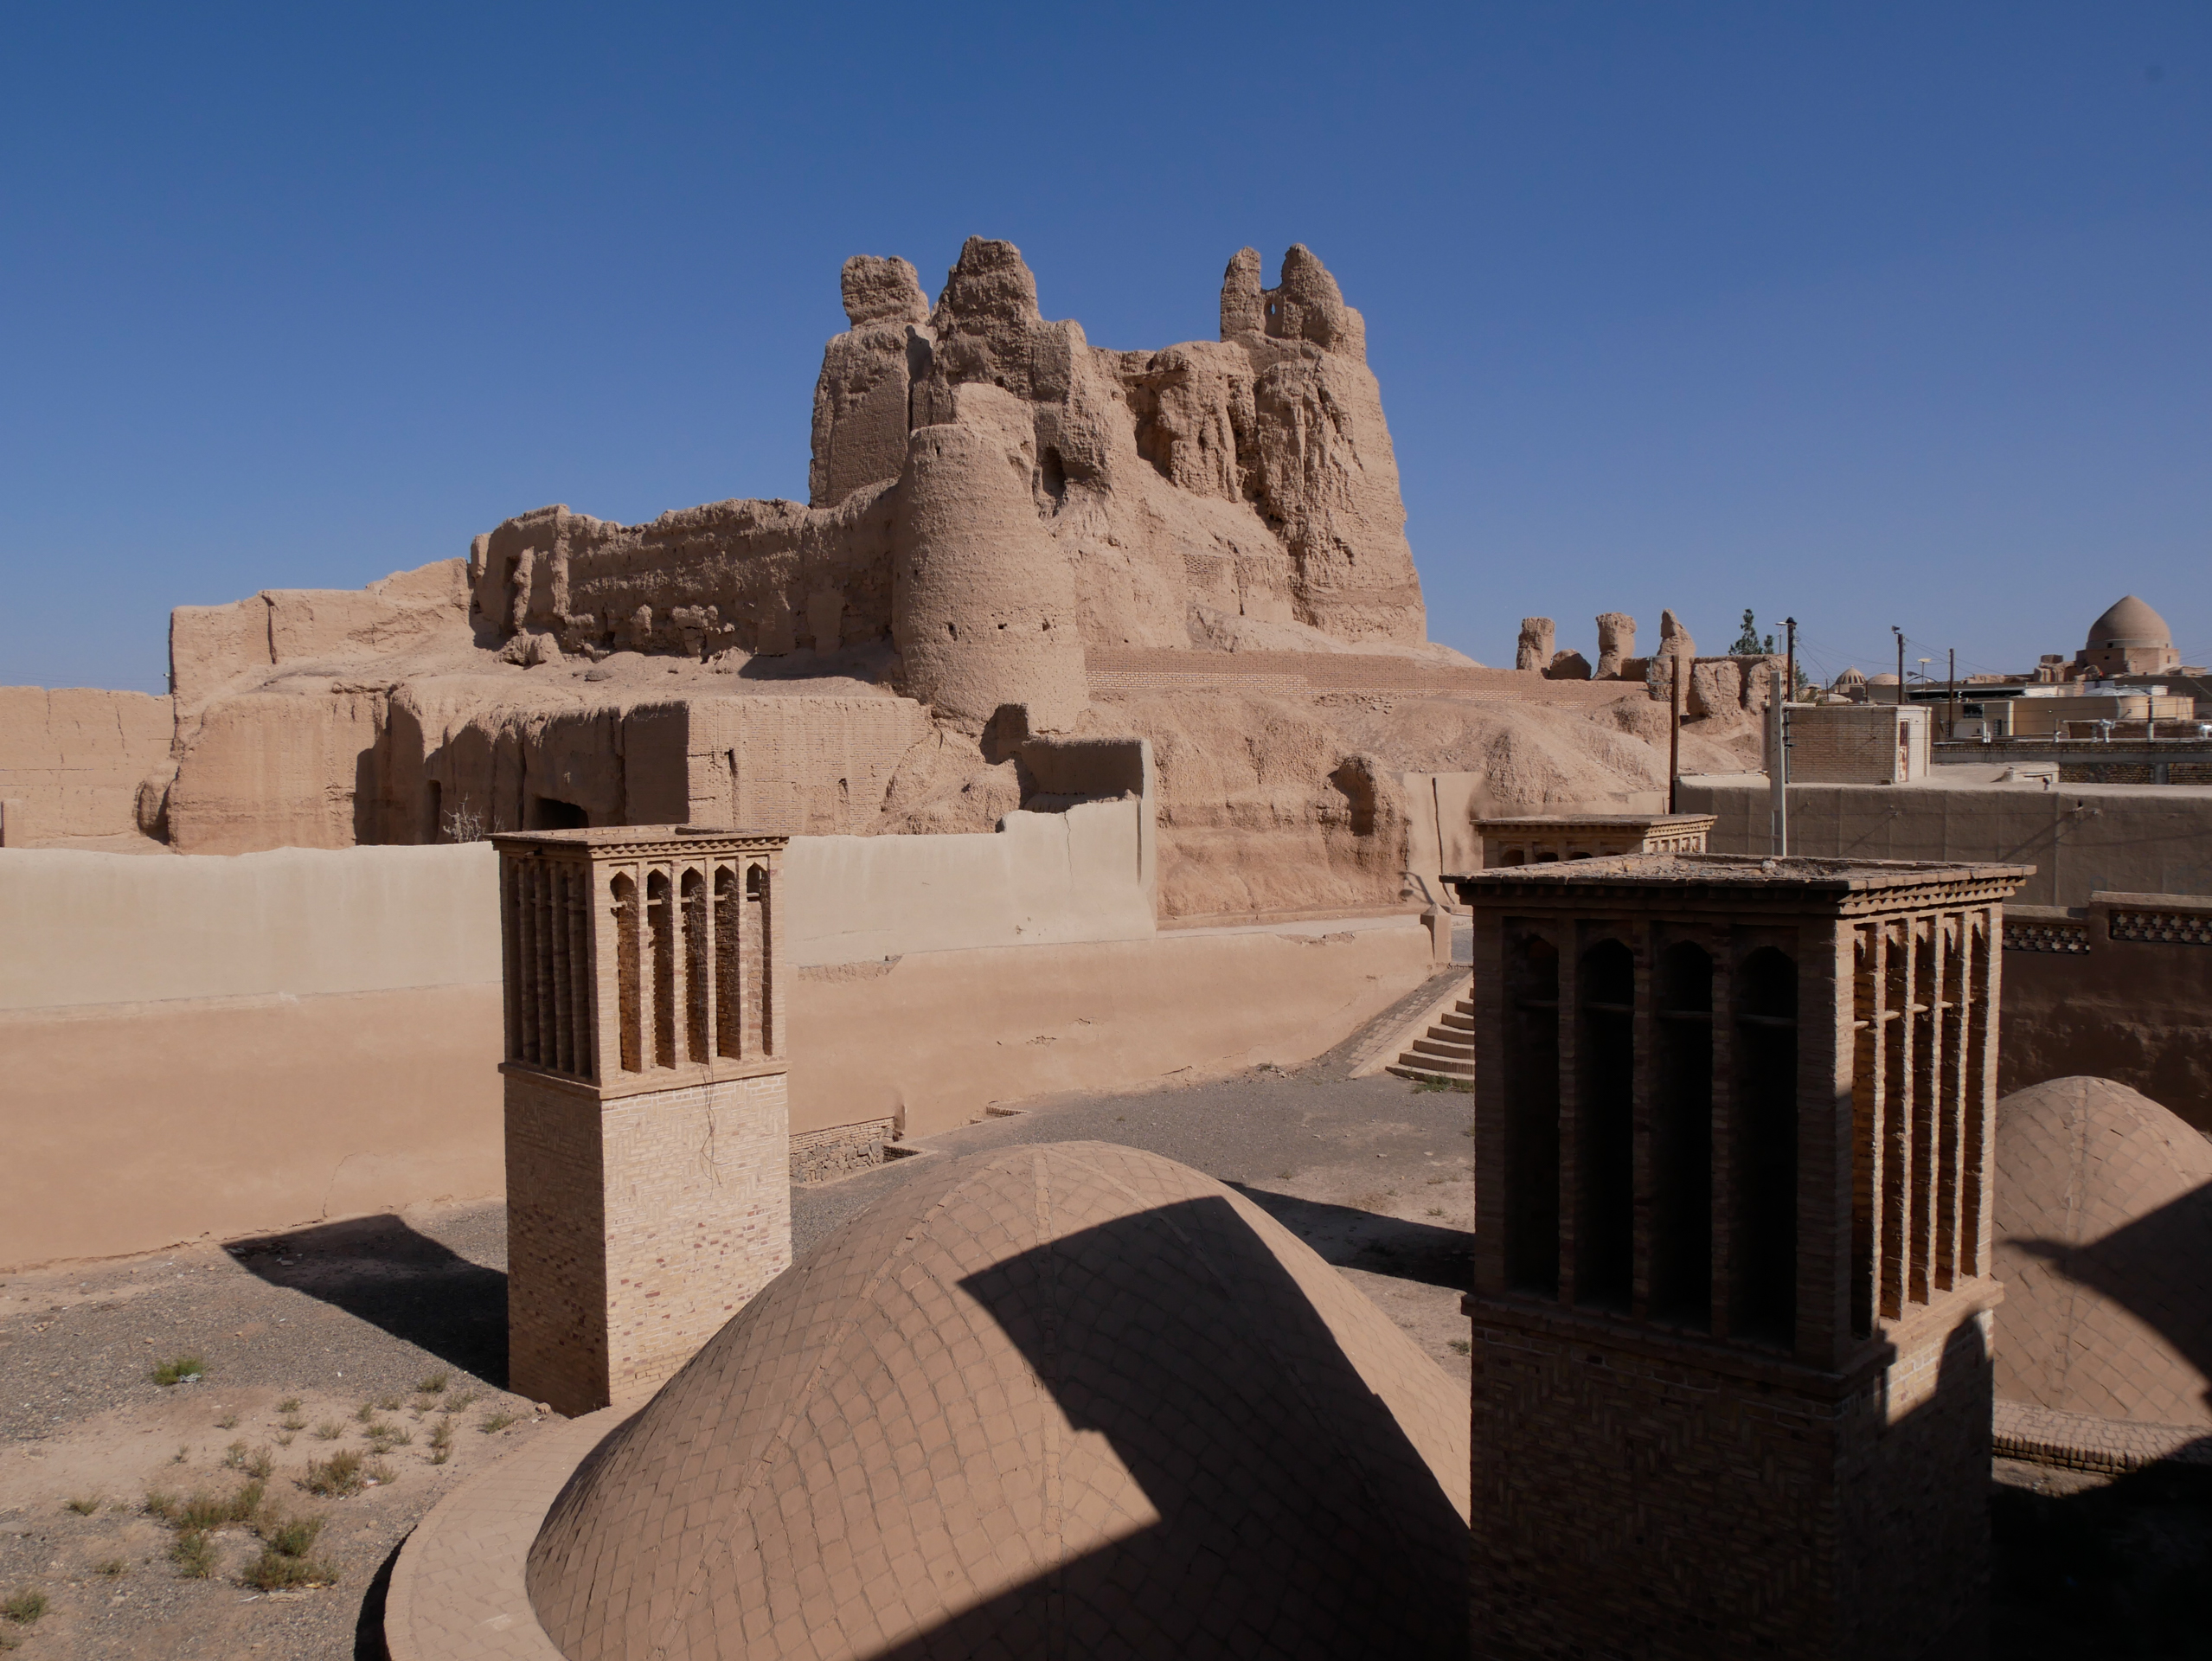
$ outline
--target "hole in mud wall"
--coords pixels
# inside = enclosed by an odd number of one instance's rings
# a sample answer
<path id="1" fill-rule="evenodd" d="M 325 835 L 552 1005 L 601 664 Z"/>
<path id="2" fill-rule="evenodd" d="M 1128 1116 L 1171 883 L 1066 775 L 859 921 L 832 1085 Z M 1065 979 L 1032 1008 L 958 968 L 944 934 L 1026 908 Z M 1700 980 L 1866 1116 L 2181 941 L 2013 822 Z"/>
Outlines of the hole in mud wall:
<path id="1" fill-rule="evenodd" d="M 529 799 L 526 808 L 525 828 L 532 830 L 556 830 L 588 828 L 589 814 L 580 805 L 555 798 L 533 795 Z"/>
<path id="2" fill-rule="evenodd" d="M 1047 446 L 1043 451 L 1039 462 L 1039 477 L 1043 493 L 1051 501 L 1055 513 L 1066 497 L 1067 483 L 1064 459 L 1056 446 Z"/>
<path id="3" fill-rule="evenodd" d="M 439 842 L 442 820 L 442 785 L 433 779 L 426 784 L 424 819 L 420 841 L 425 844 Z"/>

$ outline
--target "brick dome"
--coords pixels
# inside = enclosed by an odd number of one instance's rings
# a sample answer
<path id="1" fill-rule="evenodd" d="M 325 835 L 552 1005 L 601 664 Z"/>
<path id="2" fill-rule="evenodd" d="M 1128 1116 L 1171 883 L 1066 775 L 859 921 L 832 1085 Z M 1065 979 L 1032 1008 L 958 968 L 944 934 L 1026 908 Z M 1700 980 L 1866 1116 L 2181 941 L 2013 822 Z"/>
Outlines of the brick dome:
<path id="1" fill-rule="evenodd" d="M 1074 1142 L 948 1159 L 862 1212 L 757 1297 L 568 1483 L 529 1551 L 528 1587 L 539 1622 L 568 1661 L 705 1661 L 708 1657 L 1464 1656 L 1468 1641 L 1467 1395 L 1345 1279 L 1241 1196 L 1172 1161 L 1116 1145 Z"/>
<path id="2" fill-rule="evenodd" d="M 2013 1093 L 1997 1104 L 1995 1268 L 2007 1292 L 1997 1312 L 1995 1381 L 1998 1395 L 2057 1410 L 2167 1425 L 2212 1425 L 2206 1374 L 2212 1369 L 2212 1144 L 2162 1106 L 2111 1080 L 2070 1076 Z"/>
<path id="3" fill-rule="evenodd" d="M 2085 644 L 2085 650 L 2171 648 L 2170 628 L 2162 616 L 2139 597 L 2129 594 L 2113 604 L 2091 625 Z"/>

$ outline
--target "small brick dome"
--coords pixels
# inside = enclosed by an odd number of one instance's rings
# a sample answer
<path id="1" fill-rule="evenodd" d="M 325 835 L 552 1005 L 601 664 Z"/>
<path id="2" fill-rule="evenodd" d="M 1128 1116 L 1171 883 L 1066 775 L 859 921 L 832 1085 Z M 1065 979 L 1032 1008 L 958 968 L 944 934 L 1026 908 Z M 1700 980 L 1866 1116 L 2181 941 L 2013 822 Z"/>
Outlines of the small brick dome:
<path id="1" fill-rule="evenodd" d="M 759 1295 L 570 1480 L 530 1549 L 527 1584 L 539 1622 L 568 1661 L 703 1661 L 711 1657 L 1465 1656 L 1468 1644 L 1469 1416 L 1466 1394 L 1340 1274 L 1241 1195 L 1172 1161 L 1116 1145 L 1074 1142 L 947 1159 L 862 1213 Z"/>
<path id="2" fill-rule="evenodd" d="M 2170 629 L 2165 619 L 2141 598 L 2130 594 L 2115 602 L 2091 625 L 2085 645 L 2086 650 L 2126 649 L 2164 649 L 2171 647 Z"/>
<path id="3" fill-rule="evenodd" d="M 1997 1312 L 1994 1381 L 1998 1395 L 2054 1409 L 2173 1426 L 2212 1425 L 2206 1374 L 2212 1369 L 2212 1144 L 2164 1106 L 2111 1080 L 2069 1076 L 2010 1094 L 1997 1104 L 1995 1269 L 2007 1292 Z"/>

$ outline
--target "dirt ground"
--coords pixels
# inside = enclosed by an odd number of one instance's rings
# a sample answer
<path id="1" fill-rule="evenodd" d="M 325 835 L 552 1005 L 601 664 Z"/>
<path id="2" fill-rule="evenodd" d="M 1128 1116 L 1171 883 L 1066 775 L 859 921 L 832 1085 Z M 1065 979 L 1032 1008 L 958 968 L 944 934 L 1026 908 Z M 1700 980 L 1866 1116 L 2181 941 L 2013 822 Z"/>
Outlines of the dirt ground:
<path id="1" fill-rule="evenodd" d="M 0 1617 L 0 1647 L 19 1645 L 21 1658 L 374 1658 L 383 1574 L 405 1533 L 458 1480 L 522 1444 L 543 1420 L 504 1386 L 504 1211 L 481 1202 L 309 1228 L 268 1238 L 7 1277 L 0 1285 L 0 1600 L 29 1592 L 47 1600 L 34 1621 Z M 1473 1236 L 1470 1097 L 1385 1078 L 1348 1081 L 1321 1068 L 1123 1096 L 1052 1098 L 930 1140 L 933 1152 L 794 1195 L 794 1247 L 802 1255 L 843 1220 L 947 1154 L 1043 1140 L 1108 1139 L 1161 1152 L 1238 1186 L 1336 1265 L 1457 1380 L 1468 1379 L 1468 1322 L 1459 1310 Z M 2162 1469 L 2113 1482 L 1999 1460 L 1992 1485 L 1997 1550 L 1992 1653 L 2000 1657 L 2212 1655 L 2202 1587 L 2212 1585 L 2212 1469 Z M 171 1555 L 178 1534 L 145 1510 L 148 1494 L 235 1496 L 266 1456 L 266 1507 L 324 1519 L 311 1555 L 334 1570 L 335 1585 L 262 1593 L 240 1580 L 261 1544 L 242 1524 L 214 1531 L 208 1574 L 189 1578 Z M 311 1464 L 349 1450 L 382 1478 L 349 1497 L 315 1497 L 301 1487 Z M 148 1376 L 157 1363 L 189 1356 L 202 1363 L 197 1381 L 162 1387 Z"/>

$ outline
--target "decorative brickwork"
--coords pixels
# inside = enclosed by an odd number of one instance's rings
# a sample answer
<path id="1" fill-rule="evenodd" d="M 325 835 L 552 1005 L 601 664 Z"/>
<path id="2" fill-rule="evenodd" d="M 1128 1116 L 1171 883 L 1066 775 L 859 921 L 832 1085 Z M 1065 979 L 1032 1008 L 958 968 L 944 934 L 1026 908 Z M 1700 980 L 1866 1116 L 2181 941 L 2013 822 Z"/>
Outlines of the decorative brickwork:
<path id="1" fill-rule="evenodd" d="M 782 837 L 683 826 L 547 832 L 499 837 L 506 993 L 510 1364 L 511 1387 L 574 1414 L 657 1387 L 791 1260 L 785 997 L 787 980 L 776 912 Z"/>
<path id="2" fill-rule="evenodd" d="M 790 1143 L 789 1181 L 795 1185 L 811 1185 L 833 1180 L 886 1163 L 885 1146 L 897 1138 L 897 1120 L 888 1117 L 793 1135 Z"/>
<path id="3" fill-rule="evenodd" d="M 1633 853 L 1702 853 L 1716 816 L 1707 814 L 1561 814 L 1478 818 L 1474 824 L 1482 843 L 1484 868 L 1519 866 Z"/>
<path id="4" fill-rule="evenodd" d="M 2212 946 L 2212 914 L 2196 912 L 2114 909 L 2109 914 L 2108 933 L 2111 939 L 2121 940 Z"/>
<path id="5" fill-rule="evenodd" d="M 1476 915 L 1478 1244 L 1473 1293 L 1473 1512 L 1476 1653 L 1510 1658 L 1636 1652 L 1649 1657 L 1895 1657 L 1970 1646 L 1984 1610 L 1990 1402 L 1990 1176 L 2001 902 L 2024 874 L 2019 868 L 1696 856 L 1631 856 L 1486 872 L 1458 880 Z"/>
<path id="6" fill-rule="evenodd" d="M 2090 949 L 2088 929 L 2086 922 L 2041 919 L 2008 918 L 2003 927 L 2003 950 L 2063 954 L 2086 954 Z"/>

